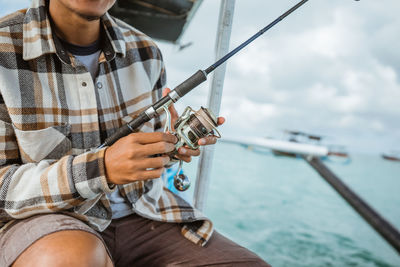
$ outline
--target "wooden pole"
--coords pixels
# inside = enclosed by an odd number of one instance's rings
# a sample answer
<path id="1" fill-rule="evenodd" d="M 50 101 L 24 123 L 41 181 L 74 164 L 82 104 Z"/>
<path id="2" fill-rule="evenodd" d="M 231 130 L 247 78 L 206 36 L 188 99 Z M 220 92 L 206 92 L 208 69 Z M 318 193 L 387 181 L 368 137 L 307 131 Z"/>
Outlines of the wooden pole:
<path id="1" fill-rule="evenodd" d="M 307 162 L 324 178 L 326 182 L 332 186 L 343 198 L 346 202 L 352 206 L 357 213 L 363 217 L 365 221 L 377 231 L 400 255 L 400 234 L 398 230 L 394 227 L 384 218 L 354 192 L 345 184 L 325 165 L 322 162 L 319 158 L 313 157 L 304 157 Z"/>

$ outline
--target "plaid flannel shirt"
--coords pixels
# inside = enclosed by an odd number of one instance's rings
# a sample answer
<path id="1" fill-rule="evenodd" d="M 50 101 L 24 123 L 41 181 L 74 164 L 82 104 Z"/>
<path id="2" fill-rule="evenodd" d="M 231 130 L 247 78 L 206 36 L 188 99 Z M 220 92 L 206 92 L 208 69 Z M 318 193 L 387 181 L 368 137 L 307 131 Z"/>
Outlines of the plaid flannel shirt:
<path id="1" fill-rule="evenodd" d="M 19 11 L 0 19 L 0 206 L 0 231 L 5 229 L 14 219 L 23 219 L 33 215 L 47 213 L 65 213 L 86 222 L 98 231 L 104 230 L 111 221 L 112 212 L 106 194 L 112 192 L 106 180 L 104 164 L 104 149 L 96 149 L 101 143 L 102 138 L 109 136 L 122 125 L 144 110 L 161 97 L 161 91 L 165 83 L 165 72 L 160 52 L 150 38 L 128 25 L 106 13 L 101 20 L 103 28 L 102 52 L 99 58 L 99 73 L 95 80 L 81 63 L 65 50 L 52 31 L 45 0 L 33 0 L 30 9 Z M 204 245 L 211 236 L 213 229 L 212 224 L 205 216 L 165 188 L 161 178 L 118 186 L 122 196 L 130 202 L 135 213 L 152 220 L 182 223 L 182 234 L 194 243 Z M 160 120 L 146 123 L 139 131 L 152 132 L 161 128 Z"/>

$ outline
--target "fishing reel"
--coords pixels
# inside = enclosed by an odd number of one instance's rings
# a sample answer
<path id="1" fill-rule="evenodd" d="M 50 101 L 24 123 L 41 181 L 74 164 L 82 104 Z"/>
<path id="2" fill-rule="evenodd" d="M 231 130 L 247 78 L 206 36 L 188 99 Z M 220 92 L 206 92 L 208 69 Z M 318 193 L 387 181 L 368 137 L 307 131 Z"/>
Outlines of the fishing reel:
<path id="1" fill-rule="evenodd" d="M 175 135 L 179 141 L 175 145 L 175 150 L 167 154 L 171 160 L 167 167 L 172 165 L 179 161 L 179 167 L 174 179 L 174 185 L 177 190 L 184 191 L 188 189 L 190 185 L 190 180 L 185 174 L 179 174 L 182 168 L 182 160 L 176 158 L 179 147 L 186 146 L 192 149 L 199 149 L 198 141 L 202 138 L 216 134 L 216 138 L 222 138 L 217 128 L 217 119 L 210 109 L 202 107 L 197 111 L 193 110 L 190 106 L 186 107 L 182 115 L 177 119 L 173 129 L 172 124 L 171 115 L 168 109 L 165 105 L 163 108 L 167 116 L 167 120 L 164 128 L 164 132 L 168 132 Z"/>

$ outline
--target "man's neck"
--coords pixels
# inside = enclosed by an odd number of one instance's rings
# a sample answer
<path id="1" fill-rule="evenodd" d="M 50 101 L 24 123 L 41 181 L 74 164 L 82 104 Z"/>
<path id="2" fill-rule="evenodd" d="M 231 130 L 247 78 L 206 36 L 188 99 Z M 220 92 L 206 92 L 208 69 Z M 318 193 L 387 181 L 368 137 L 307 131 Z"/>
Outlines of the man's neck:
<path id="1" fill-rule="evenodd" d="M 87 46 L 93 43 L 99 39 L 100 31 L 100 19 L 92 20 L 88 20 L 82 17 L 70 10 L 58 1 L 50 1 L 49 11 L 52 21 L 53 19 L 56 34 L 61 38 L 74 45 Z"/>

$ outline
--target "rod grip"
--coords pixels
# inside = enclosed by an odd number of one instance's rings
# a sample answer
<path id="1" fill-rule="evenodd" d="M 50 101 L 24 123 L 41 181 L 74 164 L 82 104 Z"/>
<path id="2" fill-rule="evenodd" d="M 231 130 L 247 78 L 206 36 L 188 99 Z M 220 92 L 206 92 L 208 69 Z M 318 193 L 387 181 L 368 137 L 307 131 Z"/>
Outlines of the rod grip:
<path id="1" fill-rule="evenodd" d="M 145 114 L 147 113 L 143 112 L 140 115 L 128 123 L 119 128 L 116 132 L 106 139 L 104 143 L 100 146 L 97 148 L 102 148 L 106 146 L 110 146 L 116 142 L 117 140 L 130 134 L 131 133 L 137 132 L 139 127 L 143 125 L 146 122 L 150 120 L 150 118 Z"/>
<path id="2" fill-rule="evenodd" d="M 180 97 L 182 97 L 192 90 L 194 88 L 203 82 L 207 80 L 207 75 L 203 70 L 199 70 L 194 74 L 179 85 L 174 89 Z"/>

